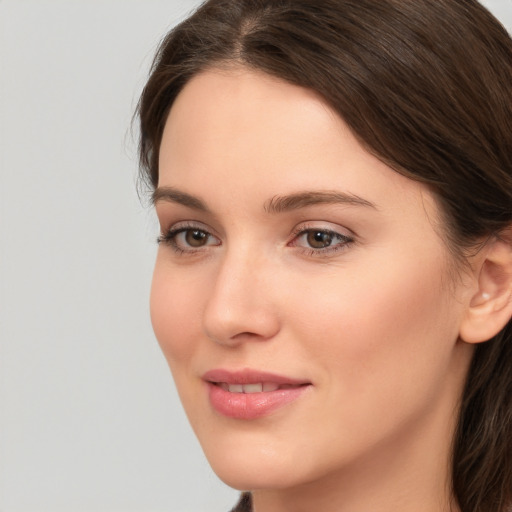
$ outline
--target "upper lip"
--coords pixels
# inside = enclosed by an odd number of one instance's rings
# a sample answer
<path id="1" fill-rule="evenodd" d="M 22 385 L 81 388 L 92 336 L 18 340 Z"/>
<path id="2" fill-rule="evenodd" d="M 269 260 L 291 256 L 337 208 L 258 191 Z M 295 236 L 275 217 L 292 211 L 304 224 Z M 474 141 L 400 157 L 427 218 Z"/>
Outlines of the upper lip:
<path id="1" fill-rule="evenodd" d="M 267 382 L 275 383 L 279 385 L 289 384 L 294 385 L 299 385 L 310 384 L 309 381 L 302 379 L 297 379 L 262 371 L 251 369 L 234 370 L 220 369 L 214 369 L 206 372 L 202 377 L 204 381 L 215 383 L 240 384 L 262 383 Z"/>

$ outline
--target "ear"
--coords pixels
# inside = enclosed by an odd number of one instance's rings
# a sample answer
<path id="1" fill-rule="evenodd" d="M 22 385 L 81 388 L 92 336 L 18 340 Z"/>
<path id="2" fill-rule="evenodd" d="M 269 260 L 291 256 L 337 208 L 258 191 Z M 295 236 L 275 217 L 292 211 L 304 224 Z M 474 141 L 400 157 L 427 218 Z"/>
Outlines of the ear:
<path id="1" fill-rule="evenodd" d="M 479 255 L 475 276 L 477 281 L 477 290 L 472 296 L 465 316 L 461 324 L 459 334 L 461 339 L 468 343 L 479 343 L 489 340 L 503 329 L 512 317 L 512 228 L 506 230 L 503 237 L 493 239 L 486 244 Z"/>

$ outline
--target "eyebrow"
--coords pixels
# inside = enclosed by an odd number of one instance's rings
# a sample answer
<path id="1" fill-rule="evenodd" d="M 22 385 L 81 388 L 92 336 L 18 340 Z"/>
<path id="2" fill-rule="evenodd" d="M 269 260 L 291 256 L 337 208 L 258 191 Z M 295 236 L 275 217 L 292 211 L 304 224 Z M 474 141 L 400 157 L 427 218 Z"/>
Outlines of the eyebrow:
<path id="1" fill-rule="evenodd" d="M 268 213 L 281 213 L 295 210 L 311 206 L 325 204 L 339 204 L 368 207 L 369 208 L 377 209 L 376 205 L 354 194 L 336 191 L 306 191 L 283 196 L 275 196 L 264 204 L 264 210 Z M 159 187 L 152 193 L 152 201 L 153 205 L 162 201 L 176 203 L 192 209 L 207 213 L 211 212 L 202 200 L 185 192 L 180 191 L 172 187 Z"/>
<path id="2" fill-rule="evenodd" d="M 159 187 L 152 193 L 152 204 L 155 205 L 157 203 L 162 201 L 180 204 L 189 208 L 208 213 L 210 212 L 204 202 L 198 198 L 187 193 L 178 190 L 172 187 Z"/>
<path id="3" fill-rule="evenodd" d="M 337 191 L 309 191 L 305 192 L 300 192 L 284 196 L 276 196 L 266 203 L 264 207 L 265 211 L 272 213 L 278 213 L 290 211 L 316 205 L 327 204 L 339 204 L 360 206 L 378 209 L 375 204 L 356 195 Z"/>

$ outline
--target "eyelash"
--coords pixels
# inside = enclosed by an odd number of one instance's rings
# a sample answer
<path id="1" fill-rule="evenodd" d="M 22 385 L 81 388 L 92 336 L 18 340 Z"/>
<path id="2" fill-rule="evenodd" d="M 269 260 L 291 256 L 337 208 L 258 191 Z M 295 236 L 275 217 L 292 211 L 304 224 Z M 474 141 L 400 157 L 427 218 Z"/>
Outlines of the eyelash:
<path id="1" fill-rule="evenodd" d="M 292 241 L 288 243 L 289 246 L 296 247 L 309 257 L 317 257 L 328 256 L 341 250 L 345 250 L 355 241 L 353 237 L 345 235 L 333 230 L 311 226 L 302 226 L 292 232 L 293 237 Z M 203 251 L 208 245 L 197 248 L 190 248 L 184 249 L 178 245 L 176 238 L 182 233 L 193 231 L 201 232 L 210 238 L 216 238 L 205 229 L 197 225 L 191 224 L 186 224 L 173 229 L 168 230 L 166 233 L 162 233 L 157 239 L 157 244 L 164 244 L 169 246 L 177 253 L 181 255 L 185 254 L 192 255 Z M 302 247 L 297 245 L 297 241 L 302 237 L 306 237 L 312 233 L 326 235 L 337 241 L 334 245 L 330 245 L 324 248 Z M 221 244 L 209 244 L 215 246 L 222 245 Z"/>
<path id="2" fill-rule="evenodd" d="M 195 231 L 203 233 L 210 238 L 214 236 L 206 230 L 201 227 L 197 225 L 191 224 L 185 224 L 173 229 L 168 230 L 166 233 L 162 233 L 157 239 L 157 243 L 169 246 L 178 254 L 194 254 L 203 250 L 203 247 L 195 249 L 191 247 L 187 249 L 181 248 L 176 241 L 177 236 L 183 233 L 191 231 Z"/>
<path id="3" fill-rule="evenodd" d="M 314 257 L 324 257 L 329 256 L 339 251 L 345 250 L 355 241 L 353 237 L 339 233 L 339 232 L 329 229 L 312 226 L 303 226 L 293 231 L 293 239 L 290 244 L 302 250 L 307 256 Z M 301 247 L 297 245 L 297 241 L 302 237 L 306 237 L 312 233 L 331 236 L 333 240 L 338 242 L 333 244 L 323 248 Z"/>

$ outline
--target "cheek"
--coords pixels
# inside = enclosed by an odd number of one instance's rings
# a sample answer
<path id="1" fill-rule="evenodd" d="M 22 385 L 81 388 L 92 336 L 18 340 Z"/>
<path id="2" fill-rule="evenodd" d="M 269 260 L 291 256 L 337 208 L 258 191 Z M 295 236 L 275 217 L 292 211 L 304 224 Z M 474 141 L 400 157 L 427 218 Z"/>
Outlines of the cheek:
<path id="1" fill-rule="evenodd" d="M 176 270 L 171 269 L 157 259 L 153 276 L 150 300 L 150 311 L 152 324 L 155 335 L 166 358 L 172 370 L 178 365 L 187 361 L 191 358 L 195 348 L 194 342 L 197 338 L 197 334 L 199 327 L 198 316 L 198 309 L 200 302 L 194 291 L 195 287 L 179 276 Z"/>
<path id="2" fill-rule="evenodd" d="M 310 285 L 307 289 L 320 291 L 307 294 L 308 301 L 294 299 L 289 310 L 293 311 L 295 336 L 303 340 L 311 354 L 325 369 L 333 387 L 342 387 L 345 393 L 367 397 L 375 404 L 373 397 L 380 397 L 392 388 L 405 399 L 407 393 L 413 393 L 415 386 L 410 384 L 423 379 L 424 384 L 435 383 L 449 363 L 451 351 L 457 336 L 457 319 L 450 293 L 443 283 L 439 262 L 434 258 L 423 262 L 397 261 L 385 268 L 366 264 L 360 271 L 354 266 L 347 274 L 340 270 L 314 287 Z"/>
<path id="3" fill-rule="evenodd" d="M 367 266 L 360 273 L 352 266 L 350 275 L 340 270 L 325 280 L 314 279 L 315 285 L 302 281 L 301 288 L 310 292 L 289 294 L 287 312 L 293 332 L 291 337 L 301 345 L 301 359 L 308 361 L 316 379 L 318 397 L 322 397 L 300 422 L 306 431 L 323 425 L 323 434 L 313 441 L 306 435 L 302 445 L 303 456 L 308 453 L 313 458 L 317 452 L 323 454 L 323 464 L 330 467 L 364 454 L 369 446 L 375 446 L 385 439 L 395 439 L 397 432 L 409 432 L 433 418 L 448 417 L 453 404 L 446 406 L 458 392 L 457 383 L 453 381 L 453 347 L 457 338 L 456 301 L 452 300 L 450 289 L 445 287 L 439 267 L 433 268 L 426 264 L 413 265 L 403 262 L 395 268 L 380 269 Z M 332 439 L 343 439 L 347 442 L 334 446 Z"/>

